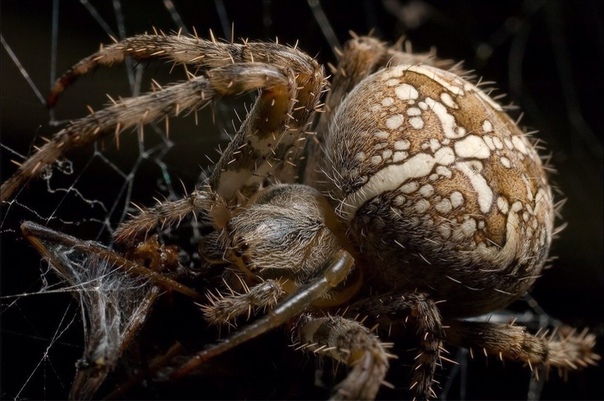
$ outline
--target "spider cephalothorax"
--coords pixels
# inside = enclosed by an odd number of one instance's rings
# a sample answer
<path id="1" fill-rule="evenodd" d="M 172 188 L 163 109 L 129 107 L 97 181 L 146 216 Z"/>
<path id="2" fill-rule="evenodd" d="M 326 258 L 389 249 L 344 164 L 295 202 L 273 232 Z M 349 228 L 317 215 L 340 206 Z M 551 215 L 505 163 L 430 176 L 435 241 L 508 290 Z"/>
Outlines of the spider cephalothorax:
<path id="1" fill-rule="evenodd" d="M 59 271 L 69 262 L 53 243 L 87 252 L 107 264 L 146 278 L 137 291 L 146 306 L 158 297 L 157 285 L 200 298 L 195 291 L 165 277 L 167 266 L 175 264 L 174 251 L 151 238 L 136 248 L 155 228 L 174 225 L 191 213 L 212 226 L 198 247 L 208 265 L 223 266 L 224 287 L 213 288 L 202 309 L 209 324 L 228 324 L 256 309 L 269 311 L 221 342 L 207 347 L 169 374 L 177 380 L 207 360 L 273 328 L 289 322 L 299 347 L 330 357 L 351 367 L 348 377 L 335 389 L 334 398 L 375 398 L 387 372 L 390 355 L 381 339 L 393 325 L 404 324 L 417 339 L 420 349 L 414 362 L 412 390 L 422 400 L 433 396 L 434 374 L 444 342 L 480 348 L 489 353 L 535 365 L 571 368 L 592 363 L 599 357 L 592 353 L 593 337 L 585 334 L 562 337 L 533 336 L 520 326 L 472 322 L 454 319 L 479 315 L 507 306 L 529 289 L 544 267 L 554 231 L 554 203 L 545 168 L 530 139 L 494 100 L 464 78 L 464 73 L 457 65 L 425 55 L 413 55 L 369 37 L 352 38 L 343 50 L 324 109 L 318 104 L 326 82 L 319 63 L 294 47 L 264 43 L 228 44 L 177 35 L 139 35 L 108 46 L 77 64 L 56 83 L 48 102 L 54 104 L 59 94 L 79 76 L 101 65 L 110 65 L 129 56 L 137 60 L 165 59 L 199 68 L 199 75 L 140 97 L 123 100 L 67 126 L 35 154 L 2 187 L 3 200 L 67 152 L 115 132 L 195 109 L 221 97 L 258 89 L 256 102 L 206 182 L 185 198 L 144 209 L 116 229 L 114 239 L 123 256 L 101 246 L 82 243 L 27 222 L 23 230 Z M 140 323 L 123 328 L 128 335 L 114 336 L 111 358 L 86 356 L 71 394 L 76 397 L 90 397 Z M 309 131 L 318 108 L 323 111 L 312 136 Z M 365 328 L 377 325 L 377 334 Z M 158 372 L 161 367 L 153 365 L 148 370 Z"/>

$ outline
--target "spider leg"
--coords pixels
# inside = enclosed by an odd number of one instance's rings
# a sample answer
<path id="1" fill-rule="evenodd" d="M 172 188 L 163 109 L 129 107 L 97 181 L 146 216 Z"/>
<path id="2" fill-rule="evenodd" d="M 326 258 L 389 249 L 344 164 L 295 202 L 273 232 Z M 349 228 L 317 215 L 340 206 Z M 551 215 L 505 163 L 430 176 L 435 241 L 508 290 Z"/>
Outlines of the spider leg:
<path id="1" fill-rule="evenodd" d="M 377 336 L 373 334 L 359 322 L 339 316 L 315 317 L 309 314 L 303 314 L 296 324 L 296 331 L 300 348 L 330 357 L 353 368 L 338 386 L 331 399 L 374 399 L 384 379 L 389 367 L 388 359 L 392 357 L 387 351 Z"/>
<path id="2" fill-rule="evenodd" d="M 595 336 L 585 331 L 578 334 L 574 331 L 563 333 L 564 329 L 556 331 L 552 334 L 533 335 L 524 327 L 511 324 L 498 324 L 487 322 L 465 321 L 452 320 L 447 322 L 447 341 L 455 345 L 471 349 L 476 348 L 482 349 L 484 353 L 498 356 L 501 360 L 505 359 L 522 361 L 531 368 L 541 366 L 548 368 L 557 368 L 562 372 L 574 370 L 596 364 L 601 357 L 594 352 Z"/>
<path id="3" fill-rule="evenodd" d="M 239 64 L 218 68 L 208 72 L 206 76 L 196 77 L 187 82 L 167 87 L 159 91 L 141 96 L 122 100 L 107 108 L 75 121 L 57 133 L 52 139 L 20 166 L 17 172 L 2 184 L 2 200 L 8 200 L 16 190 L 38 175 L 43 169 L 70 151 L 91 143 L 113 132 L 118 134 L 126 129 L 143 124 L 147 124 L 170 115 L 178 115 L 181 111 L 196 109 L 207 105 L 212 99 L 223 96 L 241 93 L 260 88 L 267 88 L 259 98 L 256 104 L 266 105 L 270 107 L 255 106 L 239 133 L 223 155 L 211 182 L 217 182 L 228 172 L 241 170 L 245 164 L 251 161 L 258 171 L 256 174 L 262 174 L 271 161 L 280 160 L 286 155 L 293 142 L 281 145 L 276 139 L 273 125 L 266 123 L 275 120 L 274 112 L 278 115 L 276 126 L 281 126 L 284 120 L 288 119 L 290 100 L 295 92 L 294 78 L 274 67 L 261 64 Z M 259 140 L 243 151 L 259 120 L 269 131 L 258 131 Z M 244 177 L 243 182 L 256 171 L 252 170 Z M 226 199 L 233 195 L 234 190 L 226 193 Z"/>
<path id="4" fill-rule="evenodd" d="M 8 200 L 15 191 L 35 177 L 47 166 L 73 149 L 89 144 L 112 132 L 118 134 L 125 129 L 178 114 L 182 111 L 201 108 L 217 97 L 239 94 L 256 89 L 262 90 L 254 106 L 235 137 L 222 156 L 209 181 L 211 188 L 228 201 L 243 185 L 254 186 L 272 172 L 284 178 L 292 178 L 294 168 L 287 165 L 301 149 L 300 140 L 317 106 L 324 83 L 323 71 L 316 61 L 293 48 L 275 44 L 222 44 L 193 38 L 142 35 L 111 46 L 77 64 L 60 79 L 51 93 L 49 103 L 54 103 L 60 92 L 78 76 L 103 63 L 108 65 L 121 60 L 128 54 L 139 59 L 156 58 L 163 54 L 187 54 L 187 50 L 165 50 L 171 46 L 163 42 L 170 40 L 186 40 L 199 45 L 194 56 L 188 53 L 189 61 L 193 59 L 207 60 L 199 64 L 210 67 L 204 76 L 193 77 L 187 82 L 167 87 L 150 94 L 124 100 L 72 123 L 55 135 L 53 139 L 21 165 L 17 172 L 2 185 L 1 200 Z"/>
<path id="5" fill-rule="evenodd" d="M 250 288 L 244 288 L 244 292 L 238 294 L 229 288 L 230 294 L 225 295 L 225 291 L 214 294 L 208 291 L 209 304 L 200 305 L 205 318 L 210 324 L 217 325 L 230 323 L 239 316 L 247 314 L 248 320 L 251 316 L 253 309 L 261 309 L 272 308 L 282 297 L 285 293 L 279 281 L 268 279 Z"/>
<path id="6" fill-rule="evenodd" d="M 48 98 L 48 105 L 54 105 L 60 94 L 80 76 L 88 73 L 100 65 L 109 66 L 122 61 L 128 56 L 138 61 L 162 59 L 207 70 L 206 75 L 222 76 L 229 88 L 238 82 L 237 73 L 250 80 L 255 73 L 248 65 L 274 66 L 283 71 L 283 76 L 291 79 L 279 85 L 267 82 L 256 87 L 264 89 L 240 130 L 240 134 L 229 145 L 210 180 L 210 186 L 226 199 L 230 199 L 236 190 L 245 185 L 251 186 L 260 181 L 271 171 L 282 180 L 290 181 L 295 173 L 295 157 L 302 151 L 301 136 L 317 106 L 325 81 L 323 70 L 315 60 L 295 48 L 272 43 L 245 42 L 240 44 L 204 40 L 197 37 L 162 35 L 141 35 L 132 37 L 106 47 L 76 64 L 57 80 Z M 212 71 L 232 65 L 240 65 L 230 74 Z M 249 165 L 256 166 L 252 172 L 245 168 Z M 246 183 L 251 176 L 260 177 Z M 236 89 L 230 93 L 239 93 Z M 235 181 L 232 176 L 238 177 Z"/>
<path id="7" fill-rule="evenodd" d="M 266 178 L 272 175 L 283 181 L 291 182 L 297 167 L 293 161 L 302 150 L 307 127 L 312 123 L 311 118 L 316 109 L 324 83 L 323 70 L 310 58 L 305 66 L 282 66 L 278 69 L 281 73 L 280 80 L 268 85 L 260 80 L 256 83 L 263 88 L 257 98 L 255 103 L 235 136 L 223 153 L 208 181 L 211 189 L 228 202 L 233 199 L 238 191 L 246 195 L 253 194 Z M 250 63 L 232 70 L 233 76 L 223 75 L 222 79 L 228 87 L 239 79 L 247 83 L 255 73 L 255 68 L 262 66 L 268 68 L 268 64 Z M 212 69 L 208 74 L 214 73 Z"/>
<path id="8" fill-rule="evenodd" d="M 26 160 L 19 168 L 15 174 L 2 184 L 1 191 L 1 197 L 3 201 L 10 199 L 13 193 L 38 175 L 48 166 L 72 150 L 88 145 L 112 133 L 118 135 L 126 129 L 153 122 L 161 118 L 171 115 L 178 115 L 181 110 L 194 109 L 207 105 L 218 93 L 207 78 L 202 76 L 194 78 L 186 82 L 167 87 L 162 90 L 137 97 L 121 100 L 112 105 L 73 122 L 54 135 L 52 139 Z"/>
<path id="9" fill-rule="evenodd" d="M 119 244 L 132 244 L 140 238 L 142 234 L 146 235 L 157 226 L 162 229 L 166 226 L 178 225 L 187 215 L 203 212 L 200 217 L 209 223 L 213 223 L 218 228 L 222 228 L 230 218 L 230 214 L 224 201 L 214 193 L 206 188 L 193 190 L 189 195 L 177 200 L 164 202 L 159 202 L 156 206 L 145 208 L 140 208 L 139 213 L 134 216 L 120 225 L 113 234 L 114 241 Z"/>
<path id="10" fill-rule="evenodd" d="M 262 63 L 284 67 L 288 67 L 302 74 L 313 75 L 319 69 L 318 65 L 312 58 L 295 48 L 273 43 L 254 42 L 234 43 L 221 42 L 214 40 L 207 40 L 194 36 L 186 36 L 174 34 L 169 35 L 159 34 L 153 35 L 145 34 L 130 37 L 109 45 L 104 46 L 97 52 L 81 60 L 66 71 L 62 76 L 57 79 L 50 92 L 47 101 L 48 107 L 53 107 L 57 102 L 61 94 L 81 76 L 90 73 L 100 66 L 110 67 L 115 64 L 124 62 L 127 56 L 139 62 L 155 60 L 165 60 L 202 69 L 211 69 L 235 64 L 250 63 Z"/>
<path id="11" fill-rule="evenodd" d="M 413 381 L 410 388 L 416 395 L 415 399 L 428 399 L 436 396 L 432 387 L 436 368 L 440 362 L 440 355 L 445 337 L 441 316 L 436 304 L 428 295 L 421 293 L 412 293 L 400 295 L 388 295 L 361 301 L 351 306 L 346 315 L 353 315 L 364 314 L 370 321 L 374 321 L 382 329 L 401 322 L 414 324 L 417 329 L 415 333 L 419 341 L 419 354 L 416 358 L 413 370 Z"/>
<path id="12" fill-rule="evenodd" d="M 208 360 L 283 324 L 293 317 L 301 313 L 315 301 L 346 279 L 354 264 L 354 260 L 348 252 L 341 250 L 336 253 L 326 262 L 321 276 L 300 288 L 294 293 L 288 297 L 265 315 L 249 325 L 240 329 L 235 333 L 221 342 L 204 349 L 172 373 L 171 377 L 175 379 L 182 377 Z"/>

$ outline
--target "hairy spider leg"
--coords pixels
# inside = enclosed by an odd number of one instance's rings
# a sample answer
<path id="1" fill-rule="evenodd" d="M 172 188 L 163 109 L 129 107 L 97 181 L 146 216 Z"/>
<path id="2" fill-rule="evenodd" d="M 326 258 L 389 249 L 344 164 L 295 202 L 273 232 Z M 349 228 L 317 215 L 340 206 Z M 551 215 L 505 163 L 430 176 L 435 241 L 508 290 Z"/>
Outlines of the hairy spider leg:
<path id="1" fill-rule="evenodd" d="M 153 122 L 168 115 L 177 115 L 181 110 L 201 108 L 206 105 L 217 95 L 208 79 L 202 76 L 183 83 L 167 87 L 161 91 L 150 93 L 142 96 L 120 100 L 108 107 L 72 122 L 54 135 L 52 139 L 26 160 L 11 177 L 1 185 L 1 201 L 8 201 L 16 191 L 38 175 L 54 162 L 63 157 L 69 152 L 92 143 L 112 133 L 118 135 L 126 129 Z"/>
<path id="2" fill-rule="evenodd" d="M 389 365 L 388 359 L 395 357 L 386 351 L 387 346 L 358 321 L 340 316 L 322 316 L 318 317 L 311 314 L 303 314 L 298 320 L 293 331 L 297 340 L 296 348 L 306 350 L 316 354 L 328 356 L 352 368 L 345 379 L 336 386 L 332 399 L 375 399 L 377 393 L 385 378 Z"/>
<path id="3" fill-rule="evenodd" d="M 250 288 L 242 281 L 245 286 L 244 291 L 240 293 L 232 292 L 226 295 L 222 292 L 213 293 L 208 291 L 209 304 L 201 304 L 200 307 L 204 314 L 205 320 L 213 325 L 221 325 L 231 323 L 238 317 L 247 314 L 247 318 L 250 319 L 253 310 L 262 309 L 266 310 L 273 307 L 282 298 L 285 293 L 280 282 L 276 280 L 268 279 Z"/>
<path id="4" fill-rule="evenodd" d="M 324 72 L 315 60 L 294 48 L 276 44 L 258 43 L 228 44 L 177 35 L 139 35 L 108 46 L 78 63 L 58 79 L 48 98 L 49 107 L 54 105 L 60 94 L 80 76 L 101 65 L 111 66 L 129 56 L 138 61 L 154 59 L 167 59 L 179 63 L 210 69 L 198 77 L 191 75 L 188 82 L 161 88 L 153 93 L 118 101 L 113 105 L 74 122 L 56 134 L 53 139 L 23 163 L 16 172 L 2 186 L 1 200 L 8 201 L 18 189 L 40 174 L 45 168 L 70 151 L 91 143 L 112 132 L 117 135 L 125 129 L 201 108 L 218 97 L 239 94 L 253 90 L 262 90 L 254 106 L 234 139 L 222 156 L 210 180 L 210 186 L 228 201 L 242 186 L 258 184 L 279 165 L 277 175 L 282 178 L 293 178 L 295 166 L 287 167 L 302 149 L 303 134 L 316 108 L 325 83 Z"/>
<path id="5" fill-rule="evenodd" d="M 326 82 L 322 67 L 312 58 L 295 48 L 273 43 L 258 43 L 245 41 L 241 44 L 205 40 L 195 37 L 162 34 L 152 35 L 138 35 L 108 46 L 77 63 L 57 80 L 48 98 L 48 105 L 54 105 L 61 93 L 79 77 L 102 65 L 108 66 L 123 61 L 128 56 L 138 61 L 162 59 L 204 70 L 209 69 L 207 75 L 222 75 L 217 69 L 216 74 L 211 70 L 230 65 L 241 65 L 230 74 L 224 74 L 221 81 L 234 95 L 250 89 L 236 88 L 242 82 L 237 73 L 247 80 L 258 80 L 256 89 L 264 89 L 235 137 L 219 162 L 210 181 L 210 186 L 228 201 L 243 185 L 252 185 L 259 181 L 280 162 L 279 172 L 272 172 L 283 181 L 291 181 L 295 172 L 295 157 L 301 152 L 304 138 L 299 138 L 310 122 Z M 255 69 L 262 66 L 276 66 L 282 71 L 281 82 L 262 82 L 260 75 L 256 76 Z M 246 171 L 250 165 L 256 166 L 254 171 Z M 232 174 L 238 176 L 233 182 Z"/>
<path id="6" fill-rule="evenodd" d="M 486 355 L 494 355 L 500 359 L 517 360 L 523 362 L 532 369 L 544 365 L 548 371 L 551 368 L 559 369 L 561 373 L 597 364 L 601 357 L 593 352 L 596 337 L 586 330 L 580 333 L 563 326 L 550 334 L 545 331 L 536 335 L 529 333 L 525 327 L 512 324 L 499 324 L 490 322 L 447 320 L 446 325 L 447 340 L 452 344 L 470 349 L 479 349 Z"/>
<path id="7" fill-rule="evenodd" d="M 403 294 L 390 294 L 360 301 L 350 306 L 346 312 L 346 316 L 363 316 L 368 322 L 376 324 L 380 330 L 388 332 L 393 325 L 402 324 L 406 327 L 409 323 L 416 328 L 415 333 L 419 346 L 419 352 L 414 362 L 412 383 L 410 388 L 414 393 L 416 399 L 427 399 L 435 397 L 435 393 L 432 389 L 436 368 L 440 363 L 442 358 L 443 343 L 446 337 L 441 315 L 436 303 L 427 294 L 419 293 L 405 293 Z"/>
<path id="8" fill-rule="evenodd" d="M 527 365 L 537 374 L 535 367 L 545 366 L 546 370 L 557 368 L 563 372 L 596 364 L 602 358 L 593 352 L 596 336 L 585 331 L 578 333 L 573 331 L 561 332 L 557 330 L 550 334 L 545 331 L 535 335 L 528 332 L 526 328 L 518 325 L 451 319 L 442 319 L 436 303 L 425 294 L 415 293 L 397 295 L 391 294 L 355 303 L 347 309 L 346 315 L 366 316 L 368 322 L 377 324 L 380 330 L 390 330 L 392 325 L 414 323 L 417 328 L 417 335 L 420 341 L 421 355 L 416 359 L 413 382 L 418 384 L 412 387 L 418 400 L 433 396 L 430 386 L 433 382 L 435 368 L 442 358 L 443 344 L 444 339 L 451 345 L 470 349 L 477 349 L 486 355 L 493 355 L 501 359 L 520 361 Z"/>
<path id="9" fill-rule="evenodd" d="M 345 280 L 354 265 L 354 258 L 346 251 L 340 250 L 325 262 L 322 276 L 301 287 L 293 294 L 284 300 L 273 309 L 268 311 L 266 315 L 247 326 L 242 328 L 231 336 L 216 344 L 204 349 L 174 371 L 170 377 L 176 379 L 181 378 L 205 362 L 233 348 L 285 323 L 293 317 L 305 311 L 313 302 Z"/>

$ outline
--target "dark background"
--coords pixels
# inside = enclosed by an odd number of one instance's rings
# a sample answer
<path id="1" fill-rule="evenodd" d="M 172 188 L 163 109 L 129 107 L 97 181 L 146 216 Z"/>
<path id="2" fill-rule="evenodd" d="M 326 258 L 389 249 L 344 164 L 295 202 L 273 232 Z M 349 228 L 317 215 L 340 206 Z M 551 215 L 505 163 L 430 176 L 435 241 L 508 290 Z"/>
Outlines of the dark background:
<path id="1" fill-rule="evenodd" d="M 394 41 L 405 34 L 417 52 L 435 47 L 441 57 L 465 61 L 465 66 L 496 85 L 524 114 L 522 122 L 531 129 L 538 128 L 558 172 L 552 178 L 561 192 L 557 199 L 567 199 L 558 224 L 568 224 L 554 245 L 552 267 L 537 284 L 531 294 L 549 315 L 577 327 L 590 327 L 599 337 L 598 348 L 602 354 L 604 268 L 603 256 L 602 141 L 604 106 L 604 60 L 603 7 L 600 1 L 565 2 L 549 1 L 321 1 L 325 15 L 341 44 L 347 39 L 349 30 L 362 34 L 371 31 L 386 41 Z M 51 188 L 73 187 L 79 191 L 49 193 L 44 180 L 35 181 L 11 203 L 2 205 L 2 398 L 65 398 L 72 379 L 74 361 L 82 354 L 78 318 L 59 339 L 57 335 L 78 312 L 69 294 L 53 294 L 11 297 L 40 290 L 43 266 L 34 250 L 19 236 L 18 225 L 21 220 L 33 220 L 82 238 L 107 240 L 108 229 L 121 220 L 123 205 L 132 199 L 143 205 L 151 205 L 153 196 L 183 193 L 179 179 L 190 190 L 207 163 L 205 153 L 216 159 L 214 149 L 221 140 L 220 131 L 232 132 L 230 102 L 216 106 L 216 125 L 207 112 L 200 127 L 192 127 L 191 118 L 171 123 L 170 144 L 142 159 L 135 134 L 121 136 L 119 152 L 112 142 L 71 155 L 75 174 L 52 173 Z M 58 2 L 58 50 L 52 49 L 53 2 L 2 1 L 2 36 L 42 94 L 47 94 L 55 54 L 58 73 L 97 49 L 100 43 L 109 43 L 108 28 L 116 36 L 150 32 L 152 25 L 167 32 L 178 27 L 161 1 L 90 2 L 98 18 L 81 1 Z M 2 51 L 2 181 L 15 170 L 9 159 L 19 159 L 58 128 L 51 126 L 54 119 L 63 121 L 87 115 L 86 104 L 96 109 L 106 102 L 105 92 L 113 97 L 132 95 L 123 65 L 82 79 L 64 96 L 53 117 L 35 95 L 4 47 Z M 210 27 L 218 37 L 229 37 L 231 21 L 237 37 L 295 43 L 322 62 L 335 61 L 331 49 L 306 1 L 173 1 L 186 28 L 195 26 L 200 36 L 206 36 Z M 214 398 L 248 397 L 253 398 L 325 398 L 329 393 L 314 387 L 314 363 L 306 356 L 287 348 L 288 338 L 278 331 L 246 347 L 220 364 L 233 381 L 200 379 L 192 396 Z M 479 358 L 468 363 L 467 399 L 520 399 L 525 398 L 530 374 L 511 362 L 504 369 L 498 361 Z M 553 372 L 543 391 L 543 399 L 604 399 L 602 367 L 571 374 L 566 384 Z M 409 379 L 393 360 L 393 372 L 387 380 L 403 388 Z M 154 65 L 146 69 L 145 77 L 165 82 L 166 68 Z M 145 149 L 153 149 L 165 139 L 146 130 Z M 123 195 L 124 173 L 135 172 L 130 196 Z M 395 398 L 403 393 L 382 390 L 382 397 Z M 449 398 L 459 398 L 457 378 Z M 439 379 L 445 383 L 450 372 L 447 368 Z M 164 394 L 159 390 L 141 395 L 147 397 Z M 166 184 L 166 171 L 177 184 Z M 119 33 L 120 16 L 126 30 Z M 234 391 L 236 384 L 250 392 Z M 150 86 L 143 80 L 142 91 Z"/>

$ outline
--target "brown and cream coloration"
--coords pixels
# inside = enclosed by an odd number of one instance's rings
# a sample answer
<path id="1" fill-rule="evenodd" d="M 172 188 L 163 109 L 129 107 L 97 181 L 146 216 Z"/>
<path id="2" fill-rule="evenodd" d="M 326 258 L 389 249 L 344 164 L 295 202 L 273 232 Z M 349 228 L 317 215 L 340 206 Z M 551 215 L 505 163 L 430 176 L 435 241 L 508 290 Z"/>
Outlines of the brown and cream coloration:
<path id="1" fill-rule="evenodd" d="M 370 260 L 379 260 L 388 267 L 374 272 L 380 282 L 396 284 L 397 289 L 426 291 L 447 302 L 442 307 L 458 315 L 475 315 L 505 306 L 527 290 L 539 275 L 546 260 L 553 233 L 554 208 L 551 191 L 540 158 L 526 136 L 502 109 L 480 89 L 450 72 L 423 65 L 402 65 L 379 71 L 354 88 L 335 113 L 325 151 L 330 164 L 324 167 L 333 181 L 332 197 L 337 200 L 337 211 L 351 226 L 350 237 Z"/>
<path id="2" fill-rule="evenodd" d="M 102 317 L 125 322 L 117 335 L 101 324 L 88 334 L 86 350 L 70 395 L 74 398 L 91 398 L 135 334 L 162 288 L 180 292 L 199 302 L 199 291 L 173 279 L 179 269 L 174 247 L 158 243 L 153 230 L 175 226 L 189 214 L 211 226 L 197 247 L 206 264 L 222 269 L 219 278 L 205 277 L 202 283 L 213 283 L 201 308 L 211 325 L 232 324 L 258 313 L 263 314 L 219 343 L 207 346 L 168 374 L 176 381 L 206 361 L 278 326 L 291 326 L 296 346 L 349 365 L 350 373 L 334 390 L 333 399 L 374 399 L 385 381 L 391 356 L 383 340 L 395 325 L 417 339 L 418 355 L 413 361 L 411 390 L 419 400 L 435 396 L 434 377 L 445 342 L 537 366 L 573 369 L 595 363 L 593 334 L 533 335 L 520 326 L 458 320 L 503 308 L 524 294 L 542 272 L 554 232 L 554 204 L 547 174 L 532 141 L 491 97 L 467 80 L 457 64 L 430 55 L 412 54 L 369 37 L 355 37 L 343 48 L 324 107 L 319 104 L 326 82 L 321 65 L 295 47 L 264 43 L 227 43 L 162 33 L 132 37 L 106 47 L 75 65 L 58 80 L 48 100 L 52 104 L 75 79 L 99 66 L 109 66 L 129 56 L 138 61 L 160 59 L 186 65 L 198 72 L 187 80 L 138 97 L 122 100 L 68 125 L 20 166 L 16 174 L 2 185 L 2 200 L 8 201 L 21 187 L 70 151 L 126 129 L 195 110 L 223 97 L 257 90 L 256 102 L 204 184 L 182 199 L 143 209 L 116 229 L 114 238 L 117 251 L 30 223 L 23 224 L 24 234 L 70 285 L 81 275 L 76 267 L 101 263 L 113 273 L 143 277 L 138 298 L 147 300 L 142 312 Z M 160 360 L 168 364 L 182 347 L 173 347 L 131 380 L 163 375 Z M 107 298 L 86 296 L 87 317 L 93 320 Z M 133 294 L 115 290 L 113 304 Z M 322 112 L 312 133 L 316 110 Z M 73 250 L 77 250 L 78 263 L 73 262 Z"/>

